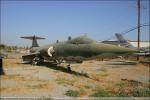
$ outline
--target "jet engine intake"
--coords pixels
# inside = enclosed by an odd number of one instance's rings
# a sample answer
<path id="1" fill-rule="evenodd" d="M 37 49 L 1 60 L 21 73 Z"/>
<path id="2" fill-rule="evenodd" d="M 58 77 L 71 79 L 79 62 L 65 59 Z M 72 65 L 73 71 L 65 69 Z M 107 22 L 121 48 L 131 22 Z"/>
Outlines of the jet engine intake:
<path id="1" fill-rule="evenodd" d="M 50 46 L 47 51 L 47 52 L 50 57 L 54 56 L 52 54 L 55 52 L 53 48 L 53 46 Z"/>

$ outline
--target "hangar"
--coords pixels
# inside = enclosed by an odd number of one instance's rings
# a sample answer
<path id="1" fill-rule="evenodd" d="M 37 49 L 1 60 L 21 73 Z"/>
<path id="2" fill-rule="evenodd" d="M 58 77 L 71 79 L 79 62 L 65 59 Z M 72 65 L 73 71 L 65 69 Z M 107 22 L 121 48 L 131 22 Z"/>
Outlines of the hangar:
<path id="1" fill-rule="evenodd" d="M 119 45 L 119 41 L 115 40 L 111 40 L 107 41 L 102 41 L 102 43 L 112 44 L 115 45 Z M 140 47 L 149 47 L 150 45 L 149 41 L 140 41 Z M 135 47 L 137 47 L 138 42 L 136 41 L 131 41 L 129 40 L 130 43 Z"/>

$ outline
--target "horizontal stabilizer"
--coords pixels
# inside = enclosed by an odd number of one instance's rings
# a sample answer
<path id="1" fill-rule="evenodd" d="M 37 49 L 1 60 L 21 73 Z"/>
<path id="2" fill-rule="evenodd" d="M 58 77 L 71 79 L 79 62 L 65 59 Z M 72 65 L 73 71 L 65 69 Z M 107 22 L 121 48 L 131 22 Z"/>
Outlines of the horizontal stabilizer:
<path id="1" fill-rule="evenodd" d="M 37 39 L 45 39 L 45 38 L 34 36 L 27 36 L 23 37 L 20 37 L 26 39 L 32 39 L 30 40 Z"/>
<path id="2" fill-rule="evenodd" d="M 32 40 L 32 47 L 39 47 L 38 43 L 37 42 L 38 39 L 46 39 L 41 37 L 40 37 L 33 35 L 35 36 L 29 36 L 19 37 L 21 38 L 28 39 Z"/>

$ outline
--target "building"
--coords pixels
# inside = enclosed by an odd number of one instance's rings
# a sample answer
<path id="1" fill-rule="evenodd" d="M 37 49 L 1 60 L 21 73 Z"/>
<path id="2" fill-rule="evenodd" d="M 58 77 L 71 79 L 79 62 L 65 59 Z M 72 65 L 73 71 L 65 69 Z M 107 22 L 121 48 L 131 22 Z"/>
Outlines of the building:
<path id="1" fill-rule="evenodd" d="M 119 45 L 120 44 L 119 41 L 115 40 L 111 40 L 109 41 L 102 41 L 102 43 L 112 44 L 115 45 Z M 140 47 L 150 47 L 150 45 L 149 41 L 140 41 Z M 138 42 L 136 41 L 128 41 L 135 47 L 137 47 Z"/>

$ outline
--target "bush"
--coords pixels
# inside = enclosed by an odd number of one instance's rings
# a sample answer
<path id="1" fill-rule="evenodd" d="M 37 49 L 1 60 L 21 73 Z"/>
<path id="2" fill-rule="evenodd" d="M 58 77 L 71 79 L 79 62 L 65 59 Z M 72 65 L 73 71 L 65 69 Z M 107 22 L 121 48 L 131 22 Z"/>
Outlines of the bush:
<path id="1" fill-rule="evenodd" d="M 68 90 L 65 95 L 73 97 L 78 97 L 79 96 L 79 92 L 74 90 Z"/>
<path id="2" fill-rule="evenodd" d="M 133 95 L 133 96 L 138 97 L 150 97 L 150 89 L 148 88 L 143 88 L 139 89 L 140 88 L 136 89 L 136 90 Z"/>
<path id="3" fill-rule="evenodd" d="M 89 96 L 94 97 L 108 97 L 109 96 L 108 92 L 105 91 L 101 89 L 99 89 L 93 94 Z"/>

